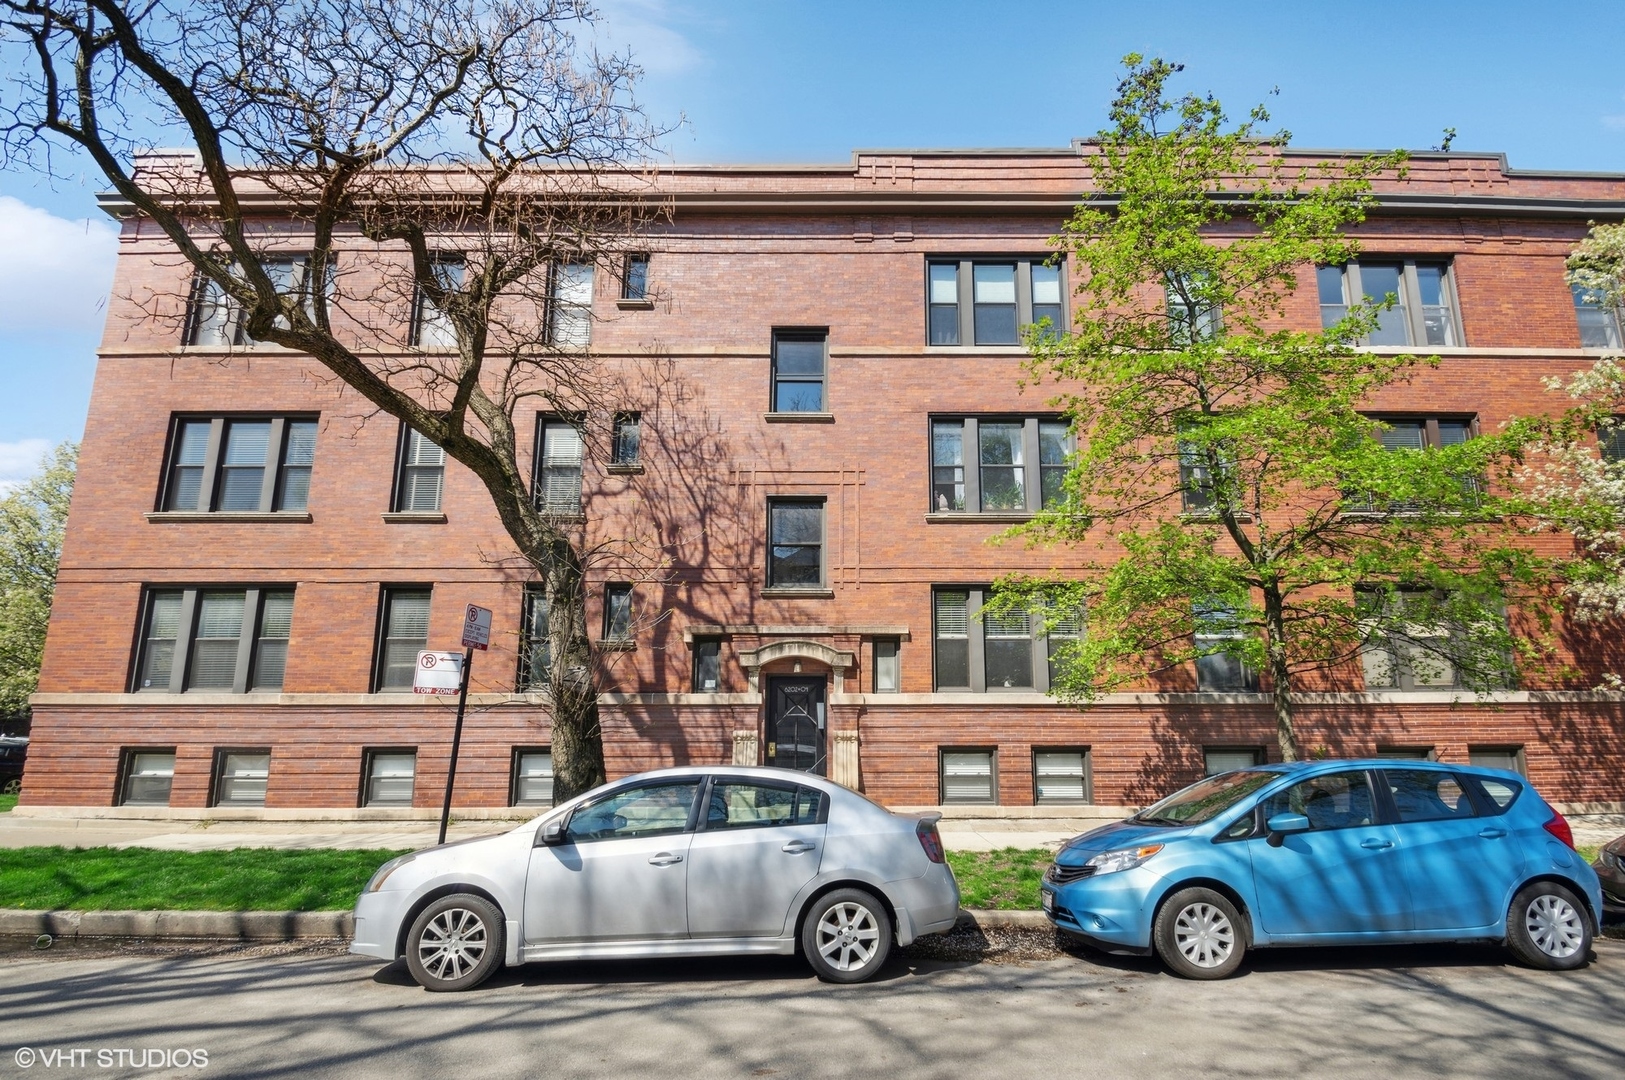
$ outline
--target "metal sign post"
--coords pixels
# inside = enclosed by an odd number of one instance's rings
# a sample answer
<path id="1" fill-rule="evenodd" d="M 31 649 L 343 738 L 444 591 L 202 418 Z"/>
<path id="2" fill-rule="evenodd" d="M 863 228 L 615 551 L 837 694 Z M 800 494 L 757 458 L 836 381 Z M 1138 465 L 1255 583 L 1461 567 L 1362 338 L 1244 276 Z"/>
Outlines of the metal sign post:
<path id="1" fill-rule="evenodd" d="M 437 844 L 445 844 L 461 737 L 465 713 L 473 653 L 476 648 L 483 650 L 488 648 L 492 611 L 471 604 L 467 606 L 462 643 L 466 649 L 462 665 L 458 704 Z"/>

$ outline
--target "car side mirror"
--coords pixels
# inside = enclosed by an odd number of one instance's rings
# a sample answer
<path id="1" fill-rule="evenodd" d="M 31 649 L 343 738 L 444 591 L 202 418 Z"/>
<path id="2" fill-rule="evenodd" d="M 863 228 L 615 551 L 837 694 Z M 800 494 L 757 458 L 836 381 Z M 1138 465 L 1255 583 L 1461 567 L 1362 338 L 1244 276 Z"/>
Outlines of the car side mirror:
<path id="1" fill-rule="evenodd" d="M 546 823 L 539 832 L 537 846 L 558 846 L 567 842 L 567 819 L 561 818 Z"/>
<path id="2" fill-rule="evenodd" d="M 1266 824 L 1269 834 L 1267 842 L 1272 846 L 1280 847 L 1285 835 L 1309 831 L 1311 824 L 1305 815 L 1287 812 L 1277 814 L 1269 818 Z"/>

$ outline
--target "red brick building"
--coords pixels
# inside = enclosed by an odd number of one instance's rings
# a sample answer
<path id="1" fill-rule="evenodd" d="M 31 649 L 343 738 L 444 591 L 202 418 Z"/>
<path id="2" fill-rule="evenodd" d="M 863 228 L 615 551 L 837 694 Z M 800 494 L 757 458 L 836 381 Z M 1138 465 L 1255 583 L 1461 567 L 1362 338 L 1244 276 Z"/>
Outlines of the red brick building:
<path id="1" fill-rule="evenodd" d="M 972 618 L 981 590 L 1003 571 L 1067 566 L 1077 554 L 988 541 L 1039 507 L 1065 437 L 1041 391 L 1021 392 L 1017 327 L 1067 303 L 1066 275 L 1040 265 L 1086 181 L 1076 150 L 865 152 L 843 166 L 673 167 L 659 180 L 675 211 L 642 260 L 571 279 L 571 297 L 590 308 L 590 350 L 620 375 L 619 430 L 602 447 L 537 414 L 531 465 L 541 499 L 583 502 L 591 537 L 644 538 L 663 552 L 659 575 L 597 571 L 589 620 L 612 646 L 616 688 L 601 698 L 610 775 L 668 764 L 737 760 L 817 767 L 893 806 L 951 802 L 1140 804 L 1225 762 L 1272 753 L 1269 700 L 1223 664 L 1079 710 L 1047 698 L 1047 641 L 1027 627 Z M 120 252 L 38 695 L 23 806 L 264 806 L 271 809 L 438 805 L 451 742 L 449 700 L 402 692 L 417 648 L 456 649 L 465 603 L 494 609 L 492 648 L 476 658 L 455 803 L 473 810 L 546 800 L 548 719 L 526 663 L 527 578 L 476 479 L 336 386 L 305 358 L 273 346 L 232 346 L 229 313 L 213 308 L 152 224 L 124 216 Z M 1396 287 L 1405 311 L 1386 347 L 1441 354 L 1444 362 L 1370 404 L 1374 414 L 1410 419 L 1419 442 L 1542 406 L 1542 377 L 1570 375 L 1620 339 L 1613 314 L 1576 306 L 1562 262 L 1591 220 L 1625 216 L 1625 176 L 1514 172 L 1495 156 L 1420 153 L 1405 184 L 1382 183 L 1380 205 L 1360 232 L 1365 289 Z M 1351 678 L 1302 701 L 1301 741 L 1342 756 L 1390 752 L 1515 764 L 1571 810 L 1625 811 L 1625 701 L 1587 690 L 1617 657 L 1613 636 L 1570 627 L 1563 638 L 1579 673 L 1526 672 L 1523 688 L 1482 699 L 1448 686 L 1375 689 Z M 1290 317 L 1318 327 L 1322 285 L 1307 266 Z M 298 266 L 299 234 L 286 234 L 291 269 Z"/>

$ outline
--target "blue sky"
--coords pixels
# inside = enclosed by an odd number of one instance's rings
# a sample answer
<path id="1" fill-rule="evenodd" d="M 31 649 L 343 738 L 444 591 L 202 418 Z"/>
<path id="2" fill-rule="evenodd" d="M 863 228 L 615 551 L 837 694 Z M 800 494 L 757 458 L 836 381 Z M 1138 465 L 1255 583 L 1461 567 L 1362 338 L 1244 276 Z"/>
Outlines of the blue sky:
<path id="1" fill-rule="evenodd" d="M 1101 128 L 1122 55 L 1133 50 L 1187 64 L 1181 88 L 1215 92 L 1237 116 L 1262 100 L 1299 147 L 1426 149 L 1454 126 L 1456 149 L 1505 151 L 1513 168 L 1625 171 L 1625 13 L 1610 3 L 1405 2 L 1160 2 L 1153 4 L 962 0 L 709 0 L 600 0 L 607 16 L 599 37 L 606 46 L 631 47 L 647 72 L 640 97 L 661 122 L 687 121 L 667 142 L 675 160 L 732 162 L 845 161 L 854 147 L 1059 146 Z M 0 373 L 13 406 L 0 414 L 0 485 L 30 472 L 47 445 L 82 433 L 112 261 L 113 231 L 93 206 L 99 182 L 89 174 L 50 184 L 16 172 L 0 177 Z"/>

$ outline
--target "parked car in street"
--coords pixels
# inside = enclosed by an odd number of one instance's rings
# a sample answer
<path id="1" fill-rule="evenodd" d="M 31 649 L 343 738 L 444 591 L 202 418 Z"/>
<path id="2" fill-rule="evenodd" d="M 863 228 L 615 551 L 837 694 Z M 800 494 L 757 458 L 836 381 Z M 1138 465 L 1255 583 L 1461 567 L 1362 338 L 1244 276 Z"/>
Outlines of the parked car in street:
<path id="1" fill-rule="evenodd" d="M 20 792 L 29 739 L 25 736 L 0 736 L 0 794 L 16 794 Z"/>
<path id="2" fill-rule="evenodd" d="M 1187 787 L 1130 818 L 1076 837 L 1060 851 L 1041 884 L 1042 907 L 1059 931 L 1106 951 L 1155 954 L 1176 974 L 1195 979 L 1219 979 L 1236 972 L 1248 948 L 1472 940 L 1502 941 L 1521 962 L 1545 969 L 1571 969 L 1586 963 L 1603 904 L 1597 873 L 1575 853 L 1570 826 L 1517 773 L 1422 761 L 1302 761 L 1226 772 Z"/>
<path id="3" fill-rule="evenodd" d="M 1621 836 L 1600 849 L 1598 858 L 1592 865 L 1599 878 L 1602 891 L 1602 900 L 1605 917 L 1614 920 L 1625 921 L 1625 836 Z"/>
<path id="4" fill-rule="evenodd" d="M 945 860 L 934 814 L 896 815 L 848 789 L 810 774 L 773 768 L 683 767 L 640 774 L 597 788 L 507 833 L 434 847 L 392 860 L 378 870 L 357 902 L 352 952 L 392 961 L 404 955 L 413 977 L 428 990 L 472 989 L 500 966 L 544 960 L 802 953 L 820 979 L 855 983 L 875 976 L 893 947 L 952 927 L 958 915 L 959 888 Z"/>

